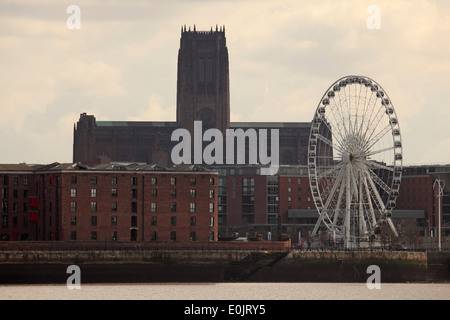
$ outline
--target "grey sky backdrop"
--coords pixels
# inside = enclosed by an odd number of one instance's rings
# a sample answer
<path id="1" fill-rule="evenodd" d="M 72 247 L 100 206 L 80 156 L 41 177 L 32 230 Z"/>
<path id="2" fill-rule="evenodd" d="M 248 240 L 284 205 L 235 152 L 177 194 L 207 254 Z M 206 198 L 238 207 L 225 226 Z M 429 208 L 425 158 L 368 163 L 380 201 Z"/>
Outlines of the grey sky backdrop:
<path id="1" fill-rule="evenodd" d="M 284 0 L 228 1 L 175 0 L 159 1 L 64 1 L 58 0 L 26 1 L 0 0 L 0 163 L 43 163 L 72 161 L 73 126 L 83 112 L 95 115 L 97 120 L 175 121 L 177 56 L 182 25 L 204 31 L 225 24 L 230 61 L 231 121 L 290 121 L 309 122 L 325 90 L 340 77 L 352 74 L 370 76 L 385 89 L 397 111 L 402 132 L 405 164 L 428 163 L 450 163 L 450 1 L 415 0 L 399 1 L 365 0 L 345 1 L 288 1 Z M 81 10 L 81 29 L 69 30 L 66 25 L 67 6 L 77 4 Z M 366 11 L 370 5 L 379 6 L 381 15 L 381 29 L 370 30 L 366 23 L 371 14 Z"/>

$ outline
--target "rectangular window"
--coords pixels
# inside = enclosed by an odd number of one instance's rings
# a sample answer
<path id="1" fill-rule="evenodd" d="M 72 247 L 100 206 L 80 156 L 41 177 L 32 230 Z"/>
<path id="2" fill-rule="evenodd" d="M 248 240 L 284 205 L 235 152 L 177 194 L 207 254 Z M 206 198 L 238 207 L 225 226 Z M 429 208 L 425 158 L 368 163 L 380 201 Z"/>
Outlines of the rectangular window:
<path id="1" fill-rule="evenodd" d="M 151 226 L 157 226 L 157 216 L 152 216 L 151 219 Z"/>
<path id="2" fill-rule="evenodd" d="M 171 179 L 170 182 L 171 180 L 171 185 L 176 185 L 176 178 L 171 178 Z"/>
<path id="3" fill-rule="evenodd" d="M 76 235 L 76 231 L 71 231 L 71 239 L 72 241 L 76 241 L 77 239 Z"/>
<path id="4" fill-rule="evenodd" d="M 196 184 L 196 178 L 191 178 L 190 180 L 190 184 L 191 186 L 195 186 Z"/>
<path id="5" fill-rule="evenodd" d="M 97 212 L 97 202 L 91 202 L 91 212 Z"/>
<path id="6" fill-rule="evenodd" d="M 172 198 L 176 198 L 176 189 L 172 189 L 171 192 L 171 196 Z"/>
<path id="7" fill-rule="evenodd" d="M 97 216 L 91 216 L 91 226 L 97 226 Z"/>
<path id="8" fill-rule="evenodd" d="M 111 191 L 112 198 L 113 197 L 117 197 L 117 189 L 116 188 L 112 188 Z"/>
<path id="9" fill-rule="evenodd" d="M 77 177 L 75 176 L 71 176 L 71 182 L 72 184 L 76 184 L 77 182 Z"/>
<path id="10" fill-rule="evenodd" d="M 118 223 L 117 216 L 112 216 L 111 219 L 111 226 L 117 226 L 117 221 Z"/>
<path id="11" fill-rule="evenodd" d="M 23 178 L 23 183 L 24 185 L 28 185 L 28 178 L 26 177 Z"/>
<path id="12" fill-rule="evenodd" d="M 171 216 L 170 224 L 172 227 L 176 226 L 176 216 Z"/>
<path id="13" fill-rule="evenodd" d="M 171 212 L 176 212 L 176 203 L 173 203 L 172 201 L 171 206 Z"/>
<path id="14" fill-rule="evenodd" d="M 76 197 L 77 195 L 77 189 L 76 188 L 72 188 L 71 191 L 71 197 Z"/>
<path id="15" fill-rule="evenodd" d="M 117 239 L 117 231 L 112 231 L 111 236 L 111 240 L 113 241 L 117 241 L 118 237 Z"/>
<path id="16" fill-rule="evenodd" d="M 210 178 L 210 185 L 214 185 L 215 183 L 215 179 L 214 178 Z"/>
<path id="17" fill-rule="evenodd" d="M 170 238 L 172 241 L 176 241 L 176 232 L 174 231 L 173 230 L 170 234 Z"/>
<path id="18" fill-rule="evenodd" d="M 190 234 L 190 240 L 192 241 L 196 241 L 196 232 L 195 231 L 191 231 Z"/>
<path id="19" fill-rule="evenodd" d="M 137 213 L 137 202 L 131 202 L 131 212 L 133 213 Z"/>
<path id="20" fill-rule="evenodd" d="M 91 183 L 92 185 L 96 185 L 97 183 L 97 178 L 98 177 L 95 176 L 91 177 Z"/>
<path id="21" fill-rule="evenodd" d="M 137 189 L 132 189 L 131 192 L 132 199 L 137 199 L 137 193 L 138 195 Z"/>
<path id="22" fill-rule="evenodd" d="M 212 213 L 214 212 L 214 203 L 209 203 L 209 212 Z"/>
<path id="23" fill-rule="evenodd" d="M 75 202 L 71 202 L 71 212 L 75 212 L 77 209 L 77 203 Z"/>
<path id="24" fill-rule="evenodd" d="M 213 227 L 214 225 L 214 217 L 210 217 L 210 227 Z"/>
<path id="25" fill-rule="evenodd" d="M 131 177 L 131 185 L 136 186 L 137 186 L 138 182 L 137 177 Z"/>
<path id="26" fill-rule="evenodd" d="M 97 232 L 96 231 L 92 231 L 91 234 L 91 240 L 95 240 L 93 241 L 97 240 Z"/>
<path id="27" fill-rule="evenodd" d="M 196 217 L 190 217 L 190 225 L 191 227 L 195 227 L 196 225 Z"/>
<path id="28" fill-rule="evenodd" d="M 196 211 L 196 203 L 190 203 L 190 211 L 191 213 L 195 213 Z"/>
<path id="29" fill-rule="evenodd" d="M 152 177 L 151 179 L 151 183 L 152 185 L 156 185 L 157 183 L 157 178 L 156 177 Z"/>
<path id="30" fill-rule="evenodd" d="M 151 234 L 151 241 L 157 241 L 157 232 L 156 231 L 152 231 Z"/>
<path id="31" fill-rule="evenodd" d="M 97 189 L 91 189 L 91 197 L 96 197 L 97 195 Z"/>
<path id="32" fill-rule="evenodd" d="M 153 197 L 157 197 L 157 189 L 152 189 L 151 192 L 151 196 Z"/>
<path id="33" fill-rule="evenodd" d="M 191 189 L 190 192 L 190 194 L 191 198 L 195 198 L 196 196 L 196 190 L 195 189 Z"/>
<path id="34" fill-rule="evenodd" d="M 117 184 L 117 177 L 112 177 L 111 182 L 114 186 L 115 185 Z"/>
<path id="35" fill-rule="evenodd" d="M 4 228 L 8 227 L 8 216 L 4 215 L 3 217 L 2 215 L 2 227 L 6 227 Z"/>
<path id="36" fill-rule="evenodd" d="M 151 212 L 157 212 L 157 203 L 156 202 L 152 202 L 151 205 Z"/>
<path id="37" fill-rule="evenodd" d="M 137 216 L 131 216 L 131 227 L 137 227 Z"/>
<path id="38" fill-rule="evenodd" d="M 214 199 L 214 190 L 209 190 L 209 197 L 210 199 Z"/>
<path id="39" fill-rule="evenodd" d="M 113 212 L 117 212 L 117 202 L 112 202 L 111 205 L 111 211 Z"/>

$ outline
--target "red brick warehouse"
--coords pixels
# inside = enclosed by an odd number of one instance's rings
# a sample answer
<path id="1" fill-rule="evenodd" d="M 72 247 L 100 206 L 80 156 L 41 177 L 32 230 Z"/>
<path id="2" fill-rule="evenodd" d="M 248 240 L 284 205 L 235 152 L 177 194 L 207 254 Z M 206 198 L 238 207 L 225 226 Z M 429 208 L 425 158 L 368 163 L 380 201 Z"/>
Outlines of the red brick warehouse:
<path id="1" fill-rule="evenodd" d="M 126 165 L 102 164 L 88 166 L 73 164 L 55 164 L 47 166 L 37 166 L 17 165 L 21 171 L 11 172 L 2 172 L 2 192 L 8 197 L 3 199 L 3 206 L 1 232 L 3 240 L 18 240 L 23 239 L 44 240 L 153 241 L 217 241 L 218 234 L 217 199 L 217 172 L 186 166 L 179 166 L 171 169 L 149 165 L 130 164 Z M 27 196 L 19 197 L 19 192 L 27 192 Z M 33 209 L 30 205 L 38 206 Z"/>

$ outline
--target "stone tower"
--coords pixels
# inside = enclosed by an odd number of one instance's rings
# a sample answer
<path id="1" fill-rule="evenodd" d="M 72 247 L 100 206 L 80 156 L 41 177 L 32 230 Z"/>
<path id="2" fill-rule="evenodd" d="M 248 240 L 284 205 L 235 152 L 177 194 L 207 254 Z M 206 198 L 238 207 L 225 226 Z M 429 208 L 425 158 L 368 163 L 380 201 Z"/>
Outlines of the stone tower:
<path id="1" fill-rule="evenodd" d="M 202 121 L 203 131 L 209 128 L 216 128 L 225 133 L 226 129 L 230 127 L 230 100 L 228 51 L 226 46 L 225 27 L 216 28 L 209 31 L 197 31 L 195 25 L 192 31 L 184 26 L 181 31 L 180 47 L 178 57 L 177 98 L 177 121 L 180 127 L 188 129 L 193 135 L 193 121 Z"/>

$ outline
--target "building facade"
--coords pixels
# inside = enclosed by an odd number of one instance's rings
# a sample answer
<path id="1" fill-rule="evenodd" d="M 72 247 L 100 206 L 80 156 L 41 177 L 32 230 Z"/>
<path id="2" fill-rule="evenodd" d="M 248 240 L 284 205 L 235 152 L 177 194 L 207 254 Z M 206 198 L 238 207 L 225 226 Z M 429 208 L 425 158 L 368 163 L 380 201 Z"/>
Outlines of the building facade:
<path id="1" fill-rule="evenodd" d="M 100 164 L 91 166 L 55 163 L 47 166 L 35 166 L 21 165 L 0 167 L 2 198 L 2 221 L 0 233 L 4 240 L 121 241 L 176 242 L 205 241 L 218 241 L 218 220 L 217 209 L 218 181 L 217 172 L 196 167 L 181 166 L 169 169 L 157 166 L 138 164 Z"/>

